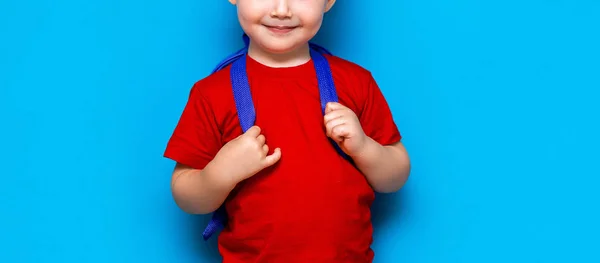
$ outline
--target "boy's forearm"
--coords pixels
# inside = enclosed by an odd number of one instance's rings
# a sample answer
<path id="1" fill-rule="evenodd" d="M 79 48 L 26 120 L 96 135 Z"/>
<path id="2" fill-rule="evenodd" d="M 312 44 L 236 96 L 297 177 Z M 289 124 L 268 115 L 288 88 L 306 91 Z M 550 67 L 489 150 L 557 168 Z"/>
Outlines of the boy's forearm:
<path id="1" fill-rule="evenodd" d="M 203 170 L 191 169 L 183 170 L 173 181 L 172 186 L 172 190 L 174 198 L 179 207 L 186 212 L 192 214 L 207 214 L 213 212 L 221 206 L 229 194 L 233 189 L 235 185 L 229 181 L 221 174 L 219 169 L 215 169 L 214 164 L 210 163 Z"/>
<path id="2" fill-rule="evenodd" d="M 362 172 L 376 192 L 388 193 L 397 191 L 405 184 L 410 172 L 410 161 L 407 152 L 401 143 L 387 146 L 383 146 L 369 137 L 367 144 L 361 153 L 357 156 L 352 156 L 356 165 Z"/>

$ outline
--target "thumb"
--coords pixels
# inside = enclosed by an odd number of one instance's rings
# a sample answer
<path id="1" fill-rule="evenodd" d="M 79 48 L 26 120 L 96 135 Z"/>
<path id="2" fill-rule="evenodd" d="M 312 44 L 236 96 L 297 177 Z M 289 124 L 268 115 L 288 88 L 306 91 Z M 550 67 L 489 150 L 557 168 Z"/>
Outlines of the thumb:
<path id="1" fill-rule="evenodd" d="M 280 148 L 276 148 L 273 153 L 265 158 L 265 167 L 268 167 L 273 165 L 278 162 L 281 157 L 281 152 Z"/>

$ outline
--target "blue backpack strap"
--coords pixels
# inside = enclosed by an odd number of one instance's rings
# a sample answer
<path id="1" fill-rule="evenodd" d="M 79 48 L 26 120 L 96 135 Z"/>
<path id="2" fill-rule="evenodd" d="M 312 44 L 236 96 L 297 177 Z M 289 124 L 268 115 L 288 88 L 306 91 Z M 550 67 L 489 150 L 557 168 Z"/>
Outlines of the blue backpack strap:
<path id="1" fill-rule="evenodd" d="M 322 113 L 325 114 L 326 106 L 328 102 L 338 102 L 338 99 L 335 86 L 333 79 L 331 70 L 328 62 L 326 58 L 317 50 L 311 48 L 310 53 L 313 60 L 315 69 L 317 76 L 319 90 L 321 103 Z M 329 138 L 330 141 L 333 145 L 339 154 L 347 160 L 353 162 L 351 158 L 342 150 L 336 142 Z"/>
<path id="2" fill-rule="evenodd" d="M 333 54 L 328 50 L 321 46 L 317 44 L 310 42 L 309 45 L 310 49 L 316 51 L 320 54 L 324 54 L 331 55 Z"/>
<path id="3" fill-rule="evenodd" d="M 243 131 L 246 132 L 249 128 L 253 126 L 256 118 L 255 109 L 253 103 L 249 84 L 246 73 L 246 56 L 249 44 L 249 37 L 244 33 L 243 38 L 245 46 L 219 63 L 212 73 L 216 72 L 231 64 L 231 68 L 230 73 L 234 98 L 238 114 L 238 118 Z M 328 50 L 314 43 L 309 43 L 311 57 L 313 60 L 317 77 L 320 95 L 322 113 L 325 113 L 326 104 L 329 102 L 337 102 L 338 99 L 329 63 L 323 54 L 332 55 Z M 221 205 L 214 213 L 203 233 L 204 240 L 208 239 L 221 227 L 226 225 L 227 216 L 225 206 Z M 352 159 L 343 152 L 336 142 L 330 139 L 339 154 L 352 163 Z"/>

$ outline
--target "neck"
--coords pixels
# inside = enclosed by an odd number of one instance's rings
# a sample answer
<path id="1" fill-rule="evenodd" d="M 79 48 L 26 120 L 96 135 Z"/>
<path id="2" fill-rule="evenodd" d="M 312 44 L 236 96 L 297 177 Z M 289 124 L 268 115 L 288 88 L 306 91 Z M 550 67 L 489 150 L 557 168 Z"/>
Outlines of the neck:
<path id="1" fill-rule="evenodd" d="M 292 67 L 304 64 L 310 60 L 310 52 L 308 43 L 289 52 L 283 53 L 272 53 L 262 49 L 257 45 L 250 41 L 248 51 L 248 56 L 249 56 L 258 62 L 264 65 L 277 68 L 282 67 Z"/>

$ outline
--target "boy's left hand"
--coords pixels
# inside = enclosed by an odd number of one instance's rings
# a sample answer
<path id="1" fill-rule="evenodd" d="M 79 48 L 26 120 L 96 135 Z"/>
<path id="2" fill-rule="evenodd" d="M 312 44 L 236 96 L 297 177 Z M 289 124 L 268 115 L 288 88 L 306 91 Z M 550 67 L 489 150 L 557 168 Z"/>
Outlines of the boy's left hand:
<path id="1" fill-rule="evenodd" d="M 326 106 L 324 120 L 327 136 L 333 139 L 341 148 L 345 153 L 351 156 L 355 156 L 359 151 L 363 149 L 367 141 L 367 137 L 363 130 L 358 118 L 352 110 L 342 104 L 334 102 L 329 102 Z"/>

